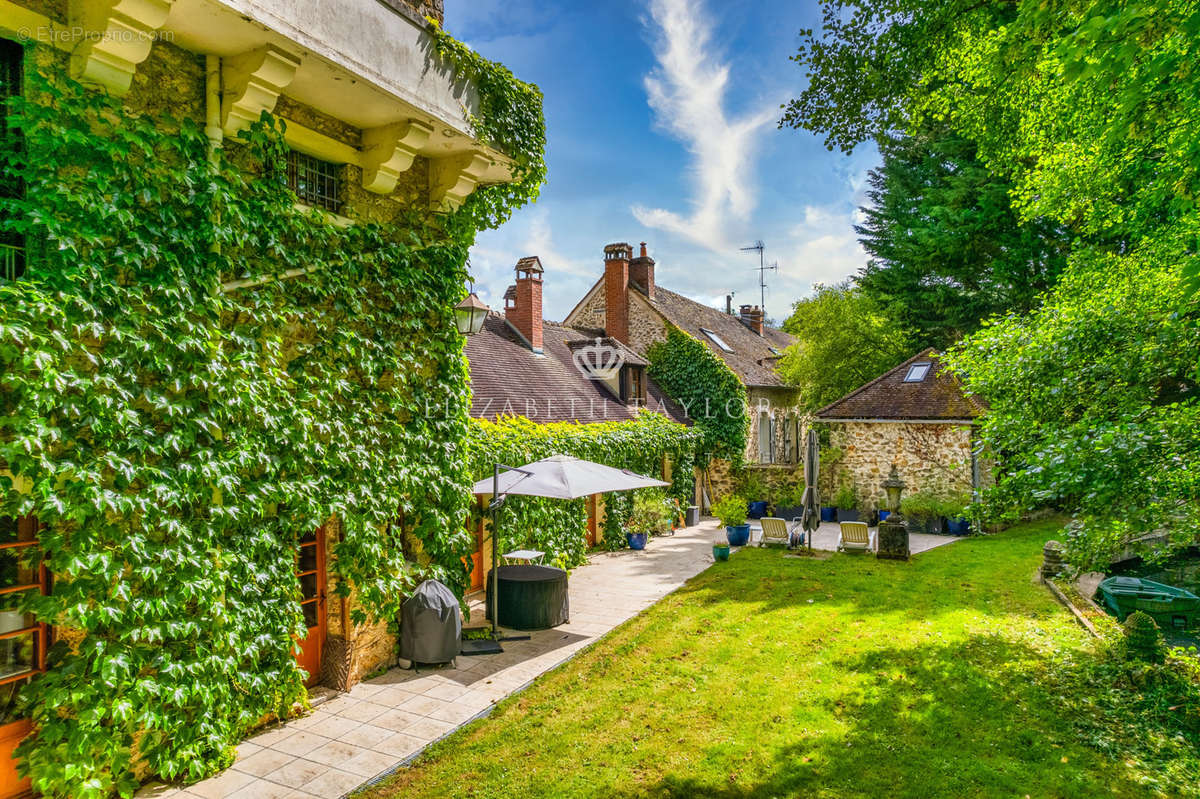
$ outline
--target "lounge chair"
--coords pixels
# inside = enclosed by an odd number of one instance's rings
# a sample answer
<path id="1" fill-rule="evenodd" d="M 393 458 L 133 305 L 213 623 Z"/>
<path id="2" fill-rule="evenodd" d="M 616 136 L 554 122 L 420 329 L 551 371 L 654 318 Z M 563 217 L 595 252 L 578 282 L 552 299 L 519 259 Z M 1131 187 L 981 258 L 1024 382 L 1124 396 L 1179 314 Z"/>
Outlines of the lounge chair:
<path id="1" fill-rule="evenodd" d="M 841 522 L 839 536 L 837 544 L 837 551 L 857 551 L 870 552 L 874 550 L 875 544 L 875 535 L 870 530 L 866 522 Z"/>
<path id="2" fill-rule="evenodd" d="M 763 546 L 770 544 L 781 544 L 785 546 L 790 546 L 790 532 L 799 525 L 800 519 L 794 519 L 790 525 L 784 519 L 776 517 L 764 517 L 761 519 L 762 533 L 758 545 Z"/>

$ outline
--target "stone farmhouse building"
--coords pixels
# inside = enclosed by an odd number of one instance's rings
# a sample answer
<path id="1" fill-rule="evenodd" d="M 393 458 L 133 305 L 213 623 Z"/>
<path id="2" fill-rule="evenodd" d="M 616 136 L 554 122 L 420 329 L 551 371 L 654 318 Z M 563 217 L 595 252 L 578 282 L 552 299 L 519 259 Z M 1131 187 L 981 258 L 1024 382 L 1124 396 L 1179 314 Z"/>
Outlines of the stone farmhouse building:
<path id="1" fill-rule="evenodd" d="M 765 324 L 763 309 L 743 304 L 735 315 L 730 298 L 723 312 L 656 284 L 654 259 L 649 256 L 644 242 L 635 258 L 628 243 L 615 243 L 604 247 L 604 272 L 565 319 L 565 325 L 600 329 L 644 356 L 652 343 L 665 339 L 671 325 L 690 334 L 721 358 L 746 386 L 750 427 L 744 459 L 749 468 L 759 468 L 769 473 L 791 472 L 800 461 L 803 420 L 797 391 L 783 383 L 776 364 L 793 339 L 788 333 Z M 716 463 L 708 475 L 717 496 L 728 489 L 728 469 Z"/>
<path id="2" fill-rule="evenodd" d="M 199 121 L 214 147 L 230 146 L 237 134 L 269 111 L 286 122 L 287 175 L 299 205 L 324 211 L 333 225 L 399 220 L 411 211 L 434 214 L 458 208 L 477 186 L 511 181 L 505 156 L 474 139 L 470 119 L 478 111 L 474 86 L 434 57 L 433 37 L 426 16 L 442 20 L 442 0 L 7 0 L 0 0 L 0 74 L 8 94 L 20 93 L 26 52 L 19 42 L 33 40 L 46 67 L 120 99 L 129 113 L 156 112 Z M 339 600 L 329 562 L 340 532 L 337 517 L 315 531 L 297 531 L 296 570 L 301 593 L 295 600 L 308 628 L 296 658 L 312 684 L 323 683 L 344 690 L 394 656 L 395 639 L 385 623 L 353 624 L 354 592 Z M 17 778 L 11 752 L 31 727 L 14 709 L 15 694 L 45 669 L 45 651 L 56 631 L 46 623 L 10 612 L 2 614 L 4 644 L 18 655 L 0 675 L 0 797 L 22 796 L 29 784 Z M 38 519 L 0 516 L 0 540 L 8 553 L 37 545 Z M 20 279 L 25 264 L 19 241 L 0 240 L 0 282 Z M 45 568 L 15 572 L 0 591 L 49 590 Z M 547 337 L 552 355 L 569 346 L 567 331 L 555 328 Z M 500 320 L 492 319 L 486 337 L 511 346 Z M 216 290 L 254 292 L 256 282 L 233 279 Z M 0 471 L 16 489 L 22 491 L 22 478 Z"/>
<path id="3" fill-rule="evenodd" d="M 683 425 L 691 424 L 686 414 L 646 373 L 648 362 L 626 345 L 595 328 L 573 327 L 542 319 L 543 267 L 536 255 L 520 259 L 515 266 L 516 281 L 506 292 L 505 309 L 490 312 L 481 331 L 468 339 L 465 351 L 470 367 L 472 395 L 471 417 L 492 420 L 507 416 L 523 416 L 537 423 L 565 422 L 581 424 L 632 420 L 645 411 L 658 412 Z M 471 590 L 483 589 L 491 559 L 488 515 L 481 512 L 488 498 L 480 496 L 476 523 Z M 594 546 L 603 539 L 604 515 L 603 495 L 588 498 L 587 546 Z M 596 356 L 610 356 L 619 352 L 619 368 L 597 369 Z M 664 464 L 662 477 L 669 480 L 670 464 Z"/>
<path id="4" fill-rule="evenodd" d="M 841 451 L 837 464 L 822 465 L 822 495 L 825 500 L 843 479 L 851 484 L 862 508 L 883 508 L 886 497 L 882 484 L 894 464 L 909 493 L 922 490 L 944 498 L 972 493 L 988 479 L 988 471 L 979 454 L 975 425 L 986 409 L 981 400 L 964 392 L 962 382 L 945 368 L 936 349 L 929 348 L 816 412 L 816 420 L 830 427 L 830 444 Z"/>

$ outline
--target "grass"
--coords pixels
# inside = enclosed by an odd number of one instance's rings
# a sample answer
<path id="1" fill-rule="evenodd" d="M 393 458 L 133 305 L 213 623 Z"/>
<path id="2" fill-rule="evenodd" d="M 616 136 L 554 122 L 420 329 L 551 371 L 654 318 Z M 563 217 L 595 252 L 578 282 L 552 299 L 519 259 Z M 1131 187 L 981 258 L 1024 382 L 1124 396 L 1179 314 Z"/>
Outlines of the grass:
<path id="1" fill-rule="evenodd" d="M 482 719 L 434 746 L 414 764 L 363 797 L 726 797 L 1133 797 L 1172 795 L 1176 785 L 1197 778 L 1196 739 L 1180 740 L 1172 705 L 1144 724 L 1135 704 L 1114 689 L 1092 694 L 1096 644 L 1033 578 L 1043 543 L 1060 527 L 1047 521 L 933 550 L 906 564 L 844 554 L 825 560 L 784 558 L 778 550 L 747 550 L 708 571 Z M 1126 736 L 1142 742 L 1124 752 Z"/>

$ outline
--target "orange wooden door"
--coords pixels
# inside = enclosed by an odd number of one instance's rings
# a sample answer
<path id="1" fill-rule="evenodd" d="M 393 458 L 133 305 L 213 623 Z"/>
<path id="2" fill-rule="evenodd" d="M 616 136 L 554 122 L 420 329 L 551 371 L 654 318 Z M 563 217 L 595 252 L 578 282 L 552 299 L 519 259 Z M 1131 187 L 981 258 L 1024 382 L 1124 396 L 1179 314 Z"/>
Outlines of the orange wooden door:
<path id="1" fill-rule="evenodd" d="M 306 685 L 311 686 L 319 682 L 321 669 L 322 651 L 326 635 L 326 576 L 324 527 L 319 527 L 300 540 L 297 567 L 297 574 L 301 589 L 301 606 L 307 630 L 306 637 L 297 642 L 297 663 L 309 674 Z"/>
<path id="2" fill-rule="evenodd" d="M 592 495 L 588 497 L 586 506 L 588 515 L 586 529 L 586 543 L 589 548 L 596 546 L 597 535 L 598 513 L 598 495 Z"/>
<path id="3" fill-rule="evenodd" d="M 15 713 L 17 693 L 34 675 L 44 670 L 48 628 L 37 622 L 33 616 L 20 610 L 20 605 L 30 592 L 45 592 L 47 585 L 47 571 L 42 561 L 37 539 L 38 523 L 31 517 L 18 518 L 0 517 L 0 575 L 4 575 L 0 580 L 0 799 L 27 796 L 31 794 L 29 781 L 18 777 L 14 751 L 30 729 L 30 722 Z"/>
<path id="4" fill-rule="evenodd" d="M 470 591 L 482 590 L 484 581 L 483 546 L 485 535 L 485 517 L 482 500 L 478 499 L 478 518 L 477 522 L 473 527 L 475 546 L 474 551 L 471 556 Z"/>

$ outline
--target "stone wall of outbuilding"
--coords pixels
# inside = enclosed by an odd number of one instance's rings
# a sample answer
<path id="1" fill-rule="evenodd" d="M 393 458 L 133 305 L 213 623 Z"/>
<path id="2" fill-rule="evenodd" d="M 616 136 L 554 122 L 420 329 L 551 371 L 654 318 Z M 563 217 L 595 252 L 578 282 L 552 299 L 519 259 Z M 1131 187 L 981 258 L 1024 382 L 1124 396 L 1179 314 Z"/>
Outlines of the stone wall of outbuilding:
<path id="1" fill-rule="evenodd" d="M 857 495 L 860 509 L 884 508 L 886 496 L 881 484 L 887 478 L 893 463 L 906 486 L 905 495 L 921 490 L 945 498 L 968 496 L 972 489 L 972 447 L 975 440 L 972 427 L 967 424 L 896 422 L 829 422 L 831 446 L 841 451 L 835 462 L 822 464 L 823 501 L 831 504 L 833 491 L 842 480 L 849 480 Z"/>

